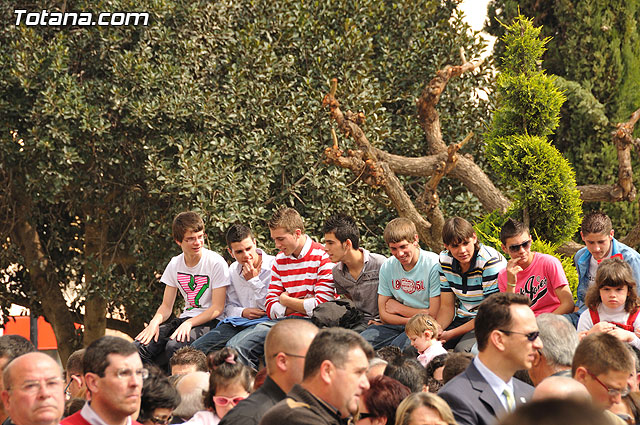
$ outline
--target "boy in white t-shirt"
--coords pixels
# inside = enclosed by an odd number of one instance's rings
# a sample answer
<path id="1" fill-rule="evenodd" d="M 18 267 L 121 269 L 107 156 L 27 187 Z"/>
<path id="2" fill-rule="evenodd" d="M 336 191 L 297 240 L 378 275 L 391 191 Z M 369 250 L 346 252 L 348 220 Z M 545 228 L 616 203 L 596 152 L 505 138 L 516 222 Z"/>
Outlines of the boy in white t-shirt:
<path id="1" fill-rule="evenodd" d="M 162 303 L 147 326 L 135 339 L 143 363 L 153 363 L 166 369 L 170 358 L 176 350 L 189 344 L 215 327 L 218 321 L 223 315 L 227 287 L 230 281 L 228 267 L 222 256 L 204 247 L 204 222 L 198 214 L 192 211 L 179 213 L 175 218 L 172 225 L 173 238 L 182 250 L 182 254 L 172 258 L 161 277 L 161 282 L 166 284 Z M 174 303 L 179 290 L 185 301 L 185 307 L 179 318 L 171 318 Z"/>

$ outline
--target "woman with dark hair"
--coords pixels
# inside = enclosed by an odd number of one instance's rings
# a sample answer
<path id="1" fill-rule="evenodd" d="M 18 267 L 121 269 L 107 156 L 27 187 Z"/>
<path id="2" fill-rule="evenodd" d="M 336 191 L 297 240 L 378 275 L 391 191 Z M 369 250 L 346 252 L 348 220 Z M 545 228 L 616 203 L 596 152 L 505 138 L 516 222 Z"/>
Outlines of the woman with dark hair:
<path id="1" fill-rule="evenodd" d="M 395 420 L 396 410 L 401 401 L 411 393 L 410 389 L 396 380 L 386 376 L 382 375 L 373 378 L 370 382 L 370 388 L 361 396 L 360 403 L 360 409 L 356 425 L 365 425 L 374 424 L 378 425 L 393 424 Z"/>
<path id="2" fill-rule="evenodd" d="M 152 366 L 146 366 L 149 371 L 149 376 L 143 381 L 140 412 L 137 420 L 144 425 L 166 425 L 171 422 L 173 410 L 179 405 L 181 398 L 178 392 L 169 380 L 159 368 Z"/>

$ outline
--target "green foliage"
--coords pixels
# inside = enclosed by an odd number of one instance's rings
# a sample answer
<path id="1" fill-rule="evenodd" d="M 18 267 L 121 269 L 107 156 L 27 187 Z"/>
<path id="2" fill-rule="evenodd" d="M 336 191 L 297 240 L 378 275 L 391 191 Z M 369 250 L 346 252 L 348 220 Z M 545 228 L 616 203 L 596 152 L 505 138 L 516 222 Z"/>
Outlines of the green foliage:
<path id="1" fill-rule="evenodd" d="M 545 40 L 538 40 L 539 30 L 535 31 L 530 20 L 520 16 L 508 28 L 503 40 L 507 41 L 502 69 L 497 82 L 498 106 L 486 136 L 487 142 L 486 155 L 494 170 L 506 185 L 513 189 L 513 202 L 508 215 L 520 220 L 528 219 L 530 228 L 545 240 L 558 244 L 570 239 L 575 233 L 580 223 L 581 203 L 575 182 L 575 175 L 568 162 L 545 138 L 557 125 L 559 118 L 558 113 L 565 98 L 553 83 L 553 79 L 537 68 L 537 62 L 544 49 Z"/>
<path id="2" fill-rule="evenodd" d="M 374 145 L 396 153 L 426 154 L 425 138 L 415 120 L 415 97 L 440 66 L 459 62 L 458 48 L 463 47 L 468 57 L 475 57 L 485 45 L 463 22 L 455 1 L 421 0 L 409 4 L 384 0 L 334 1 L 196 0 L 80 0 L 67 3 L 68 11 L 150 11 L 150 26 L 64 28 L 7 26 L 0 29 L 0 148 L 1 177 L 13 193 L 23 193 L 32 206 L 27 209 L 63 285 L 83 295 L 96 290 L 109 300 L 112 312 L 124 305 L 126 318 L 140 327 L 160 302 L 162 288 L 157 278 L 172 255 L 180 253 L 170 236 L 170 222 L 177 212 L 192 208 L 205 216 L 210 249 L 224 251 L 223 232 L 232 222 L 243 221 L 253 225 L 260 245 L 273 252 L 266 221 L 279 204 L 294 205 L 306 219 L 307 232 L 318 240 L 323 220 L 335 211 L 346 211 L 358 218 L 366 248 L 386 253 L 381 236 L 385 222 L 396 215 L 387 199 L 345 171 L 322 163 L 324 148 L 330 144 L 330 122 L 320 103 L 332 77 L 339 78 L 338 96 L 342 104 L 361 108 L 367 116 L 366 133 Z M 452 81 L 438 106 L 447 143 L 461 140 L 468 131 L 481 129 L 488 115 L 486 103 L 478 98 L 476 89 L 486 87 L 490 74 L 485 70 Z M 5 220 L 1 229 L 5 248 L 0 255 L 4 266 L 23 262 L 12 240 L 6 240 L 12 221 Z M 93 257 L 86 252 L 87 229 L 95 224 L 104 230 L 105 246 Z M 13 9 L 46 10 L 50 2 L 5 1 L 0 4 L 2 16 L 13 16 Z M 28 273 L 2 276 L 28 289 L 30 285 Z M 15 216 L 14 204 L 0 200 L 1 217 Z M 84 277 L 91 277 L 92 287 L 81 286 Z M 342 148 L 352 147 L 351 141 L 339 140 Z"/>
<path id="3" fill-rule="evenodd" d="M 638 23 L 640 19 L 640 0 L 521 0 L 492 0 L 489 5 L 487 31 L 501 38 L 506 30 L 498 21 L 509 22 L 521 13 L 533 17 L 535 25 L 541 25 L 542 37 L 553 37 L 547 44 L 548 49 L 543 56 L 544 66 L 549 73 L 564 77 L 554 82 L 567 98 L 567 102 L 562 106 L 560 124 L 552 140 L 554 144 L 569 160 L 575 168 L 577 182 L 582 185 L 612 183 L 616 178 L 617 159 L 615 147 L 611 143 L 612 123 L 627 121 L 631 113 L 640 107 L 640 39 Z M 613 219 L 616 230 L 623 234 L 629 231 L 637 221 L 637 203 L 602 203 L 585 204 L 585 210 L 603 210 Z M 505 47 L 501 39 L 494 46 L 494 54 L 501 55 Z M 634 170 L 638 164 L 634 156 L 633 161 Z M 640 136 L 640 129 L 636 129 L 635 134 Z"/>

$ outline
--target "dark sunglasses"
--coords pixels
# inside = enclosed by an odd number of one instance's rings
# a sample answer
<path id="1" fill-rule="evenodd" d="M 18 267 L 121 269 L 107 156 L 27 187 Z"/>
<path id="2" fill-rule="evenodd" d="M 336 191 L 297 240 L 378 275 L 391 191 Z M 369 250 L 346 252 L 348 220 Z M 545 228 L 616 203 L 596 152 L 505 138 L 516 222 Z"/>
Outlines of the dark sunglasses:
<path id="1" fill-rule="evenodd" d="M 524 335 L 527 339 L 528 341 L 532 342 L 536 340 L 539 337 L 540 333 L 539 331 L 535 331 L 528 333 L 517 332 L 513 331 L 503 330 L 498 329 L 498 331 L 508 334 L 517 334 Z"/>
<path id="2" fill-rule="evenodd" d="M 161 425 L 166 425 L 170 423 L 173 418 L 173 416 L 169 416 L 167 417 L 162 418 L 158 417 L 151 417 L 150 419 L 154 424 Z"/>
<path id="3" fill-rule="evenodd" d="M 532 240 L 530 239 L 520 244 L 512 245 L 508 246 L 508 250 L 511 252 L 518 252 L 522 248 L 526 250 L 527 249 L 531 246 Z"/>

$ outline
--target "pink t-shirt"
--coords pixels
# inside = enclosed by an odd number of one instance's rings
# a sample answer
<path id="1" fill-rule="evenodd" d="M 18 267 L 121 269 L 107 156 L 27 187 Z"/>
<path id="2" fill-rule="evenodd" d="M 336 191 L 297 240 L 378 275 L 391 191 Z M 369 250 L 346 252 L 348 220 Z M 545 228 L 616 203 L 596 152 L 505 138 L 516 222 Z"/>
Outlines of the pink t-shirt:
<path id="1" fill-rule="evenodd" d="M 566 276 L 559 260 L 551 255 L 535 252 L 533 261 L 526 269 L 518 273 L 515 292 L 525 295 L 531 300 L 531 308 L 536 316 L 543 313 L 548 313 L 552 312 L 560 305 L 560 301 L 556 294 L 557 289 L 568 284 Z M 498 273 L 498 284 L 500 292 L 505 292 L 507 284 L 507 271 L 504 269 Z"/>

